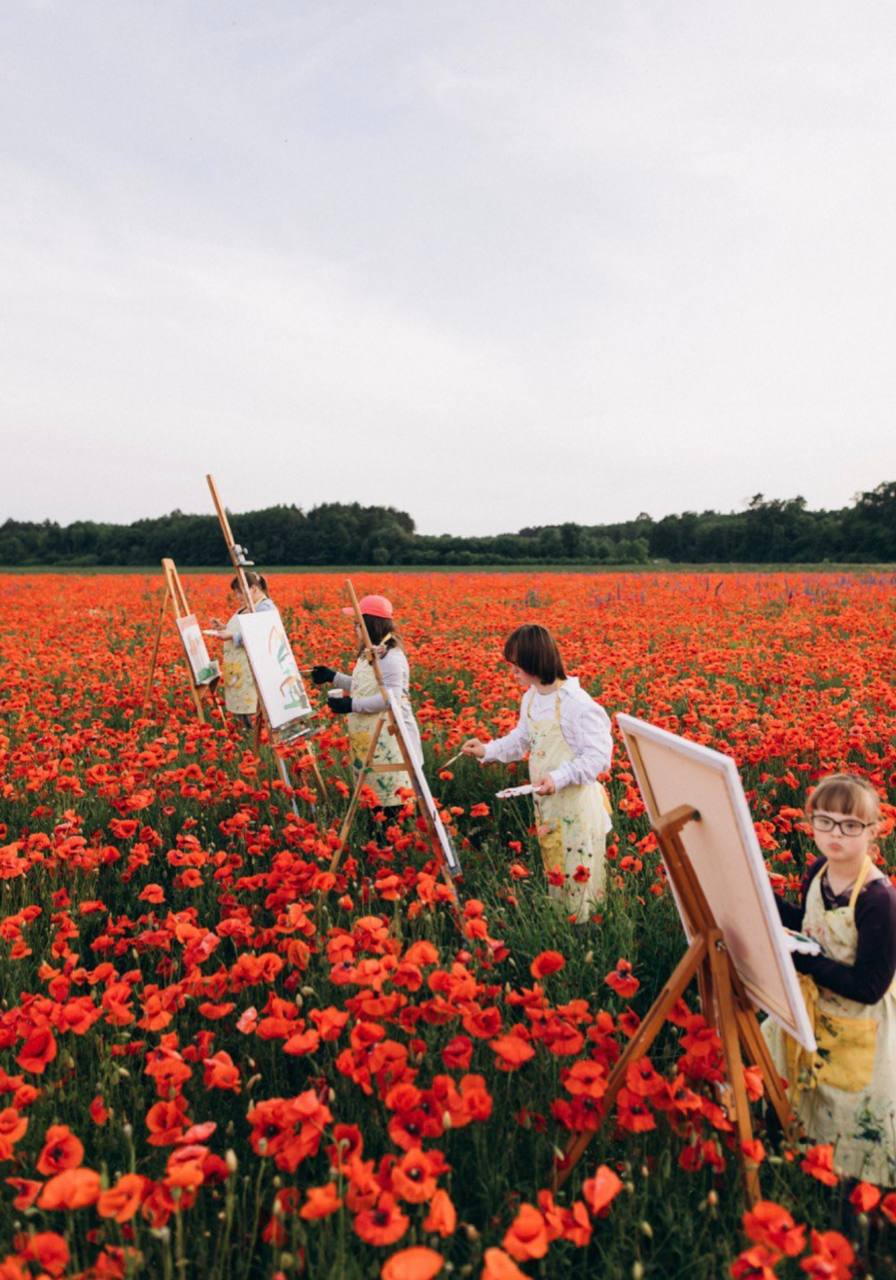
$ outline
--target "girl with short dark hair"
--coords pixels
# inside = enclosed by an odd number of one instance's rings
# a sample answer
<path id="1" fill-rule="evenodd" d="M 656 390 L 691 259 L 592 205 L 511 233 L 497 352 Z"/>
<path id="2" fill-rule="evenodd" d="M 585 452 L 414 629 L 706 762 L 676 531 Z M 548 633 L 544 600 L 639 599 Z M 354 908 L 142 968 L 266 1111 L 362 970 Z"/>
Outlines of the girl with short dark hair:
<path id="1" fill-rule="evenodd" d="M 487 744 L 473 738 L 464 743 L 463 752 L 485 763 L 517 761 L 528 754 L 530 779 L 534 789 L 538 837 L 551 897 L 563 902 L 578 924 L 587 921 L 605 890 L 605 841 L 611 825 L 607 795 L 596 776 L 609 769 L 612 753 L 610 722 L 605 710 L 566 671 L 555 640 L 546 627 L 528 623 L 515 629 L 507 638 L 503 651 L 523 692 L 519 722 L 512 732 Z"/>

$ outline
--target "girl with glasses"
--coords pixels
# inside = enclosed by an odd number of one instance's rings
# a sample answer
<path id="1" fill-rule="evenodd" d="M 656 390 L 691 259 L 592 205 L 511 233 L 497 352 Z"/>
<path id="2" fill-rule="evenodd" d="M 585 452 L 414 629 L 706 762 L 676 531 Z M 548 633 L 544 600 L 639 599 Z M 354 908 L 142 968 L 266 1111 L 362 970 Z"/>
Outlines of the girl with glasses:
<path id="1" fill-rule="evenodd" d="M 875 842 L 881 819 L 879 796 L 866 780 L 846 773 L 823 777 L 809 796 L 806 811 L 820 856 L 810 866 L 802 884 L 799 906 L 775 899 L 784 927 L 810 935 L 823 948 L 820 955 L 792 955 L 819 1049 L 809 1054 L 769 1020 L 762 1025 L 779 1071 L 788 1080 L 790 1101 L 812 1141 L 833 1144 L 835 1168 L 841 1175 L 892 1187 L 896 1181 L 896 890 L 879 867 Z"/>

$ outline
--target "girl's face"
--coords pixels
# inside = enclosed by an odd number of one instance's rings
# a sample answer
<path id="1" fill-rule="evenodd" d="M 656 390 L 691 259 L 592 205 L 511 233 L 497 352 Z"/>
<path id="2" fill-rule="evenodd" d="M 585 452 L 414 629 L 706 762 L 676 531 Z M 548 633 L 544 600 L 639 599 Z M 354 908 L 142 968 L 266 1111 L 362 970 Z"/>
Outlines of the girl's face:
<path id="1" fill-rule="evenodd" d="M 514 678 L 521 689 L 524 690 L 532 686 L 540 687 L 540 682 L 537 676 L 530 675 L 524 671 L 517 664 L 510 663 Z"/>
<path id="2" fill-rule="evenodd" d="M 879 826 L 876 822 L 856 827 L 856 823 L 865 823 L 858 815 L 817 808 L 810 817 L 815 843 L 820 853 L 834 866 L 841 865 L 848 866 L 854 862 L 858 865 L 870 851 Z M 827 826 L 832 829 L 826 831 L 820 828 Z M 845 823 L 846 831 L 842 830 Z"/>

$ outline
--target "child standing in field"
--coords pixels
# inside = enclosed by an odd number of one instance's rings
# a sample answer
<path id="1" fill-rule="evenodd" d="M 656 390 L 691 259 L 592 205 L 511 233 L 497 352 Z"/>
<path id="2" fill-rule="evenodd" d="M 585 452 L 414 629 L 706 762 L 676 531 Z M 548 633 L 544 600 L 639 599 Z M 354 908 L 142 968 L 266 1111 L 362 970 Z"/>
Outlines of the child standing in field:
<path id="1" fill-rule="evenodd" d="M 819 854 L 804 878 L 799 906 L 775 899 L 784 926 L 812 936 L 822 948 L 822 955 L 792 955 L 818 1044 L 817 1053 L 809 1054 L 769 1019 L 762 1026 L 779 1072 L 788 1081 L 790 1101 L 812 1140 L 833 1145 L 835 1165 L 840 1174 L 888 1186 L 896 1185 L 896 892 L 872 860 L 880 818 L 879 798 L 869 783 L 856 775 L 838 774 L 823 778 L 808 797 L 807 812 Z"/>
<path id="2" fill-rule="evenodd" d="M 514 630 L 506 640 L 503 651 L 523 692 L 518 726 L 507 736 L 485 743 L 473 738 L 464 743 L 463 752 L 485 763 L 517 761 L 528 753 L 530 779 L 534 789 L 538 836 L 551 897 L 562 901 L 577 923 L 586 922 L 605 890 L 605 840 L 612 824 L 605 790 L 595 779 L 610 767 L 612 748 L 610 724 L 606 711 L 581 688 L 576 677 L 567 677 L 557 645 L 547 628 L 529 623 Z"/>
<path id="3" fill-rule="evenodd" d="M 224 641 L 222 657 L 222 680 L 226 711 L 245 724 L 251 722 L 258 712 L 258 695 L 241 636 L 239 617 L 248 612 L 238 577 L 230 582 L 230 595 L 236 609 L 225 625 L 217 618 L 212 620 L 217 630 L 208 632 Z M 269 596 L 265 577 L 254 572 L 245 572 L 244 576 L 256 612 L 267 611 L 276 608 Z"/>
<path id="4" fill-rule="evenodd" d="M 356 775 L 360 773 L 368 753 L 375 722 L 386 707 L 373 666 L 365 654 L 360 627 L 356 623 L 355 630 L 359 650 L 351 675 L 323 665 L 314 665 L 311 675 L 316 686 L 331 682 L 345 695 L 341 697 L 330 696 L 328 704 L 334 712 L 348 716 L 348 729 Z M 366 595 L 358 603 L 370 641 L 374 647 L 384 688 L 393 693 L 398 704 L 406 744 L 417 762 L 422 763 L 422 748 L 419 730 L 412 709 L 409 694 L 409 666 L 402 642 L 393 622 L 393 605 L 382 595 Z M 391 809 L 403 805 L 404 797 L 398 792 L 412 788 L 411 780 L 406 770 L 384 772 L 369 772 L 366 780 L 375 793 L 380 808 Z M 372 764 L 401 764 L 403 759 L 396 739 L 384 725 L 379 735 Z M 343 614 L 354 616 L 354 609 L 343 608 Z"/>

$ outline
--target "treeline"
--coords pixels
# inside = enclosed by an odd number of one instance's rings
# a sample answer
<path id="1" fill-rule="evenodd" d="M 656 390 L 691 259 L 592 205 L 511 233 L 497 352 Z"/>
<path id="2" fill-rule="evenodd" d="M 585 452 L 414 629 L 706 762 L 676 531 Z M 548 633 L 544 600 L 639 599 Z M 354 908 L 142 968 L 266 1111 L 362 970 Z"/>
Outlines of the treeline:
<path id="1" fill-rule="evenodd" d="M 570 522 L 484 537 L 418 535 L 412 517 L 391 507 L 328 503 L 305 512 L 291 504 L 231 516 L 235 535 L 257 563 L 270 565 L 399 564 L 432 565 L 508 564 L 526 562 L 634 565 L 663 560 L 675 563 L 896 562 L 896 482 L 887 482 L 857 496 L 851 507 L 830 511 L 810 511 L 802 497 L 768 500 L 758 493 L 741 513 L 686 512 L 656 520 L 643 513 L 633 520 L 614 524 L 582 525 Z M 51 521 L 25 522 L 8 519 L 0 527 L 0 565 L 21 567 L 30 565 L 115 566 L 150 565 L 169 555 L 180 565 L 214 565 L 226 561 L 220 530 L 215 516 L 174 513 L 125 525 L 80 521 L 64 526 Z"/>

